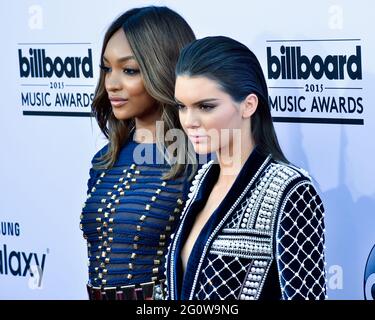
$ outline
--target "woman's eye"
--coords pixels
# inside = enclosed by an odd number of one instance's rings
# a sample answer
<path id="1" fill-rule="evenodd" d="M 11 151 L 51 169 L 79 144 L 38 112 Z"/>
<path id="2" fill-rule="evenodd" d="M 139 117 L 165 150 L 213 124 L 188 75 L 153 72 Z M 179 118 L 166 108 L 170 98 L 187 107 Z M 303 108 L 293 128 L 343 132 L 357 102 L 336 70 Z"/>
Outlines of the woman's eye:
<path id="1" fill-rule="evenodd" d="M 104 70 L 102 71 L 106 73 L 110 72 L 111 69 L 108 67 L 104 65 L 101 65 L 99 66 L 101 70 Z"/>
<path id="2" fill-rule="evenodd" d="M 205 111 L 209 111 L 213 109 L 214 108 L 216 107 L 214 105 L 202 104 L 199 106 L 199 109 Z"/>
<path id="3" fill-rule="evenodd" d="M 176 104 L 177 109 L 180 110 L 182 110 L 186 107 L 184 105 L 180 104 Z"/>
<path id="4" fill-rule="evenodd" d="M 123 70 L 125 74 L 130 75 L 134 75 L 139 73 L 139 70 L 137 69 L 126 68 Z"/>

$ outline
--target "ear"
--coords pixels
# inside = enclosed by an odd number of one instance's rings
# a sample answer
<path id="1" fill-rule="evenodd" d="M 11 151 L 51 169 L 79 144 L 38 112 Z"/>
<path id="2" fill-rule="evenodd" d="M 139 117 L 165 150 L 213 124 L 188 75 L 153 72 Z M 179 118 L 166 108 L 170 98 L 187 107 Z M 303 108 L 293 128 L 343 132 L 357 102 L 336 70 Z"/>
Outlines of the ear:
<path id="1" fill-rule="evenodd" d="M 256 112 L 258 105 L 258 98 L 255 94 L 251 93 L 253 94 L 249 94 L 242 103 L 243 105 L 242 117 L 245 118 L 249 118 Z"/>

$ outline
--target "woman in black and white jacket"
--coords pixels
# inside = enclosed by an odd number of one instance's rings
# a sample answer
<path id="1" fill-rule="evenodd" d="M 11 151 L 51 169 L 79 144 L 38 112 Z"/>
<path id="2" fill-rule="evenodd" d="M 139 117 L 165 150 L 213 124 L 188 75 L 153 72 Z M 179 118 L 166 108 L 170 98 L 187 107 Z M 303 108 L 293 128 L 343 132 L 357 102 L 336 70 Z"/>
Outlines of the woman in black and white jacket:
<path id="1" fill-rule="evenodd" d="M 216 153 L 217 160 L 212 160 L 201 168 L 195 178 L 177 230 L 173 235 L 166 261 L 166 282 L 163 290 L 157 290 L 155 298 L 186 300 L 199 299 L 239 299 L 243 300 L 264 299 L 324 299 L 326 295 L 326 282 L 324 250 L 324 208 L 307 172 L 291 165 L 282 152 L 275 133 L 268 103 L 268 90 L 261 67 L 255 55 L 245 45 L 226 37 L 208 37 L 193 42 L 182 50 L 176 69 L 175 96 L 181 123 L 193 144 L 197 154 Z"/>

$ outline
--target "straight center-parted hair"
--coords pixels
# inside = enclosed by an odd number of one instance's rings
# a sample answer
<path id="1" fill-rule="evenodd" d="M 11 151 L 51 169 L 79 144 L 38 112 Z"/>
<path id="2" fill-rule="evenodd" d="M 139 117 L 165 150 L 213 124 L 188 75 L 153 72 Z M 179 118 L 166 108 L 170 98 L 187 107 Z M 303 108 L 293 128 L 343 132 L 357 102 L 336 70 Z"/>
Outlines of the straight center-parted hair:
<path id="1" fill-rule="evenodd" d="M 157 101 L 157 107 L 161 109 L 161 119 L 164 123 L 164 132 L 157 132 L 157 143 L 158 149 L 164 152 L 173 142 L 161 140 L 170 129 L 182 129 L 175 104 L 174 97 L 175 75 L 175 68 L 181 49 L 196 38 L 193 31 L 184 19 L 174 11 L 166 7 L 149 6 L 129 10 L 117 18 L 109 27 L 104 37 L 101 54 L 101 64 L 108 41 L 118 29 L 123 29 L 132 51 L 139 66 L 144 85 L 149 95 Z M 108 152 L 102 156 L 94 167 L 98 169 L 106 169 L 112 167 L 116 160 L 123 144 L 129 139 L 130 133 L 135 127 L 135 119 L 119 120 L 114 116 L 105 86 L 105 72 L 101 70 L 92 105 L 92 112 L 95 117 L 102 132 L 109 141 Z M 177 161 L 171 165 L 171 169 L 163 178 L 172 179 L 187 171 L 187 163 L 196 163 L 195 155 L 190 148 L 177 148 L 177 154 L 173 155 Z M 185 144 L 190 143 L 185 136 Z M 195 171 L 195 164 L 191 170 Z"/>
<path id="2" fill-rule="evenodd" d="M 251 118 L 251 129 L 254 140 L 260 151 L 265 155 L 271 154 L 274 159 L 289 163 L 281 149 L 275 131 L 272 120 L 269 104 L 268 90 L 265 78 L 260 63 L 252 51 L 241 43 L 228 37 L 220 36 L 208 37 L 194 41 L 185 47 L 182 51 L 176 66 L 176 76 L 205 77 L 216 82 L 223 91 L 230 95 L 235 102 L 239 103 L 243 101 L 249 94 L 254 93 L 258 98 L 258 106 L 256 111 Z"/>

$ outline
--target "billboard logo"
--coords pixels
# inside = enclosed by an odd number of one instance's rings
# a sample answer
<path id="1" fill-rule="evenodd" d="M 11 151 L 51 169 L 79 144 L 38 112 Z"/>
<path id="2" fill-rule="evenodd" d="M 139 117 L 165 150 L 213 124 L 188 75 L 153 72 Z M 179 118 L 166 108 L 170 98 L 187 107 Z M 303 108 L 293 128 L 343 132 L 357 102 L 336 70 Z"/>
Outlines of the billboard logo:
<path id="1" fill-rule="evenodd" d="M 20 76 L 22 78 L 50 78 L 54 76 L 58 78 L 65 76 L 68 78 L 80 78 L 82 74 L 86 78 L 93 78 L 92 50 L 88 48 L 88 52 L 87 56 L 81 57 L 73 57 L 69 56 L 64 58 L 58 56 L 53 59 L 46 55 L 46 49 L 35 49 L 29 48 L 27 57 L 23 52 L 22 49 L 18 49 Z"/>
<path id="2" fill-rule="evenodd" d="M 317 80 L 321 79 L 324 75 L 328 80 L 341 80 L 345 79 L 345 73 L 353 80 L 358 80 L 362 79 L 361 50 L 361 46 L 356 46 L 356 53 L 349 56 L 345 55 L 327 55 L 325 58 L 319 55 L 315 55 L 310 58 L 306 55 L 302 54 L 300 46 L 286 46 L 282 45 L 280 48 L 280 57 L 273 53 L 271 47 L 267 47 L 267 59 L 268 79 L 298 79 L 306 80 L 312 77 Z"/>

